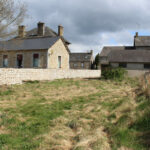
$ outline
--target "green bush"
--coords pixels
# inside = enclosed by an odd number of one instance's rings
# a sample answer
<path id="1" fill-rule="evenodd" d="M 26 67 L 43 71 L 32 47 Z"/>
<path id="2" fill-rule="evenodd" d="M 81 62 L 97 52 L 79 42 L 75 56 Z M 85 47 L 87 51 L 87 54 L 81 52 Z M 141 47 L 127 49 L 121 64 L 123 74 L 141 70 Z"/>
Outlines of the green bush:
<path id="1" fill-rule="evenodd" d="M 119 80 L 123 80 L 125 76 L 127 73 L 128 72 L 124 69 L 122 68 L 108 68 L 102 71 L 102 75 L 104 79 L 110 79 Z"/>

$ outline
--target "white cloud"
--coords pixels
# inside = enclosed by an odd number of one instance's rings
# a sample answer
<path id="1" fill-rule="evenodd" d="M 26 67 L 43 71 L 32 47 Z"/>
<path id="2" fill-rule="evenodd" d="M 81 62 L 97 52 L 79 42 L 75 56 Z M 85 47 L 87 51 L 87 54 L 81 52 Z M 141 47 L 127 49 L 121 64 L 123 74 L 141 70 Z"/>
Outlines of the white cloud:
<path id="1" fill-rule="evenodd" d="M 134 31 L 141 30 L 146 32 L 150 31 L 150 13 L 149 9 L 150 5 L 150 0 L 41 0 L 27 0 L 25 1 L 28 5 L 28 8 L 30 16 L 25 22 L 29 28 L 34 27 L 38 21 L 43 21 L 49 26 L 57 32 L 57 25 L 62 24 L 65 28 L 65 35 L 66 39 L 72 43 L 71 50 L 74 51 L 84 51 L 94 49 L 96 54 L 105 45 L 132 45 L 133 41 L 133 36 L 129 31 Z"/>

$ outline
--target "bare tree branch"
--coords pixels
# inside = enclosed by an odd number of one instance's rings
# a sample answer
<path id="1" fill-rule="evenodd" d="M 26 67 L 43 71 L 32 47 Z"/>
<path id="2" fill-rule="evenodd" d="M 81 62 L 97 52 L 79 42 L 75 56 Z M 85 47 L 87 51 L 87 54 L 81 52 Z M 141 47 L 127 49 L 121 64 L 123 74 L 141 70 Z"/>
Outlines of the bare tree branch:
<path id="1" fill-rule="evenodd" d="M 18 0 L 17 1 L 11 0 L 0 0 L 0 39 L 3 39 L 13 35 L 16 33 L 18 25 L 20 25 L 23 21 L 26 15 L 26 7 L 24 3 L 22 3 Z"/>

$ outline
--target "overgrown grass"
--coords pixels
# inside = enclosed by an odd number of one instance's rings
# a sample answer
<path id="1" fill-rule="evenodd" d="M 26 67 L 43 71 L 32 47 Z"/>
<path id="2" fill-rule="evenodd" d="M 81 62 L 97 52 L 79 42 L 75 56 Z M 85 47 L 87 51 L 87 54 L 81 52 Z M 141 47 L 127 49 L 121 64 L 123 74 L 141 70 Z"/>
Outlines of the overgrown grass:
<path id="1" fill-rule="evenodd" d="M 12 91 L 14 90 L 8 89 L 4 91 L 0 91 L 0 96 L 5 96 L 10 95 L 14 92 Z"/>
<path id="2" fill-rule="evenodd" d="M 83 80 L 75 79 L 77 80 L 69 79 L 71 80 L 64 79 L 66 80 L 57 80 L 50 82 L 41 82 L 37 81 L 33 82 L 28 82 L 22 85 L 17 85 L 6 87 L 2 87 L 0 90 L 0 149 L 5 150 L 9 149 L 14 150 L 37 150 L 41 149 L 50 150 L 68 150 L 72 149 L 79 150 L 84 150 L 91 149 L 96 150 L 111 149 L 116 150 L 121 147 L 130 148 L 134 150 L 147 150 L 150 145 L 148 144 L 150 129 L 150 122 L 149 115 L 150 117 L 149 101 L 144 95 L 137 98 L 133 96 L 134 89 L 138 88 L 138 84 L 137 80 L 131 79 L 127 79 L 120 82 L 107 80 Z"/>
<path id="3" fill-rule="evenodd" d="M 40 138 L 36 140 L 34 140 L 35 137 L 45 133 L 48 131 L 48 126 L 52 125 L 51 120 L 55 119 L 60 116 L 64 115 L 64 110 L 70 109 L 71 107 L 70 103 L 64 102 L 58 101 L 60 102 L 54 102 L 50 105 L 42 105 L 36 102 L 42 102 L 46 100 L 37 100 L 31 99 L 24 105 L 20 105 L 16 107 L 18 108 L 7 110 L 7 113 L 1 118 L 2 120 L 0 125 L 3 126 L 7 127 L 11 134 L 2 134 L 0 138 L 2 142 L 0 144 L 0 148 L 2 148 L 6 143 L 9 148 L 26 150 L 27 149 L 34 149 L 38 147 L 42 138 Z M 24 121 L 21 121 L 17 119 L 19 113 L 23 118 L 28 118 Z"/>

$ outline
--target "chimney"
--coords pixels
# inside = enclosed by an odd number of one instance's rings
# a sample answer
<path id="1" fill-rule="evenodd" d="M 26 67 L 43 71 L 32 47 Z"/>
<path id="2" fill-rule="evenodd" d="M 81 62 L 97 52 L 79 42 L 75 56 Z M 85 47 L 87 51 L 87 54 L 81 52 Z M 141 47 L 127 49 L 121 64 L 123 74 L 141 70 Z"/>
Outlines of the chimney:
<path id="1" fill-rule="evenodd" d="M 23 26 L 19 26 L 18 29 L 18 37 L 23 38 L 25 37 L 25 26 L 21 25 Z"/>
<path id="2" fill-rule="evenodd" d="M 45 32 L 45 24 L 41 22 L 39 22 L 38 25 L 38 31 L 37 32 L 38 36 L 44 36 Z"/>
<path id="3" fill-rule="evenodd" d="M 93 56 L 93 50 L 92 50 L 90 52 Z"/>
<path id="4" fill-rule="evenodd" d="M 135 37 L 138 37 L 138 32 L 136 32 Z"/>
<path id="5" fill-rule="evenodd" d="M 62 25 L 59 25 L 58 28 L 58 36 L 63 36 L 64 29 Z"/>

